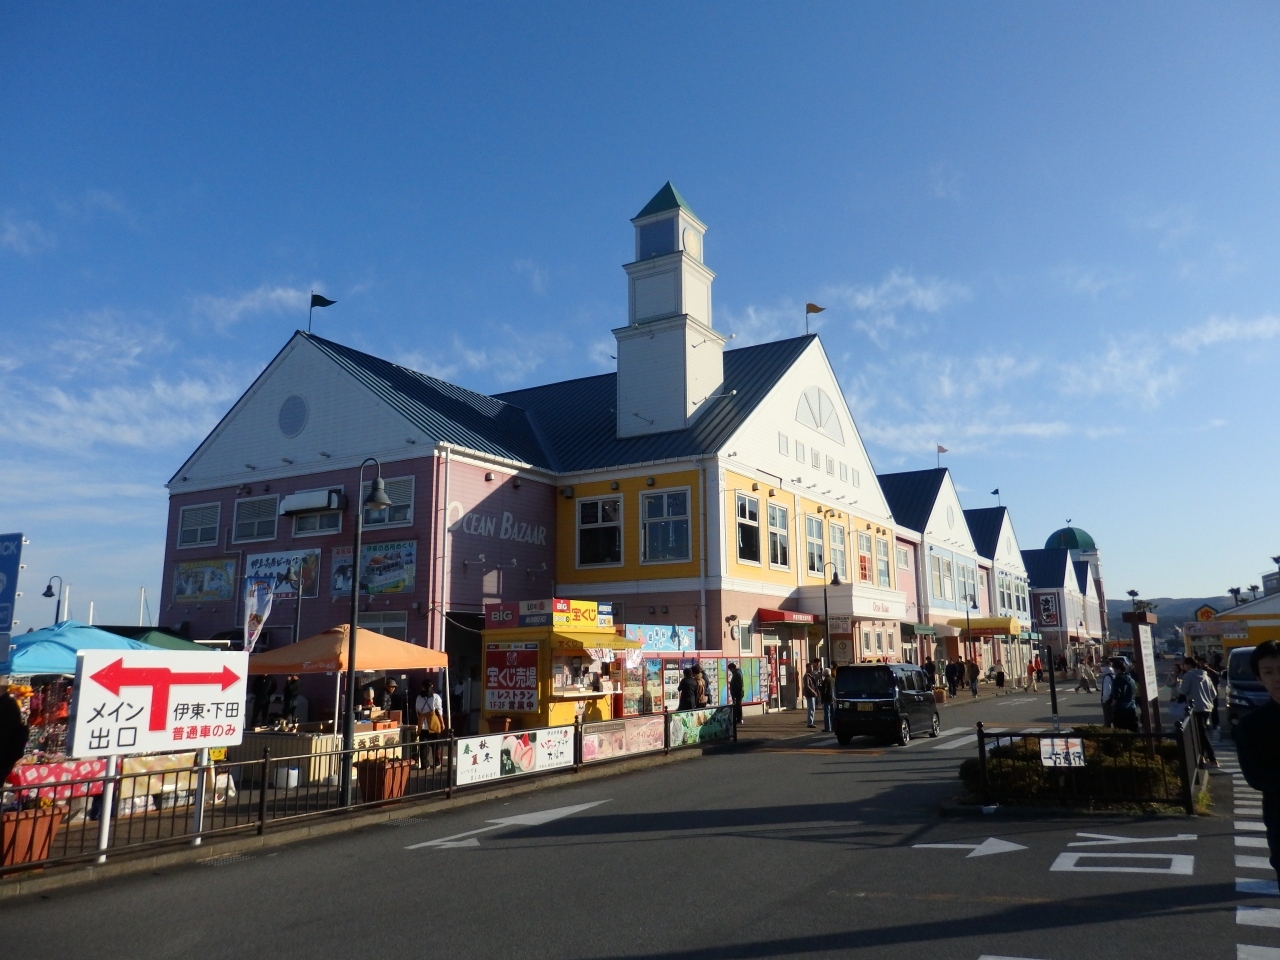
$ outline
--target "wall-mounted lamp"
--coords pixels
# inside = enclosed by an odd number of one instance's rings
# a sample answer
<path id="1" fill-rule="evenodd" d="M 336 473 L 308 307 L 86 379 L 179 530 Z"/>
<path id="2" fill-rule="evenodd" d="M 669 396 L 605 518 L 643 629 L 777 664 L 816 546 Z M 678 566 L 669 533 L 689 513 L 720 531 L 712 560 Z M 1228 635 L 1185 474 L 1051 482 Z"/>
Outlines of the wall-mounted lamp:
<path id="1" fill-rule="evenodd" d="M 768 491 L 768 497 L 774 497 L 778 494 L 774 488 L 770 488 Z"/>
<path id="2" fill-rule="evenodd" d="M 512 484 L 513 488 L 519 489 L 522 485 L 522 479 L 518 476 L 513 479 Z"/>
<path id="3" fill-rule="evenodd" d="M 542 562 L 539 566 L 535 567 L 526 568 L 526 573 L 532 577 L 535 573 L 544 572 L 548 569 L 546 562 Z"/>
<path id="4" fill-rule="evenodd" d="M 561 489 L 561 493 L 563 497 L 567 499 L 571 499 L 574 495 L 574 488 L 571 486 L 566 486 Z"/>
<path id="5" fill-rule="evenodd" d="M 621 485 L 616 481 L 612 481 L 609 488 L 613 491 L 617 491 Z"/>
<path id="6" fill-rule="evenodd" d="M 725 617 L 726 624 L 735 622 L 739 619 L 737 615 L 731 614 Z"/>
<path id="7" fill-rule="evenodd" d="M 753 482 L 751 488 L 753 492 L 760 490 L 760 484 L 757 482 Z"/>
<path id="8" fill-rule="evenodd" d="M 651 476 L 651 477 L 646 478 L 646 486 L 650 487 L 654 486 L 656 482 L 655 478 Z"/>
<path id="9" fill-rule="evenodd" d="M 668 607 L 666 606 L 662 606 L 661 608 L 661 612 L 664 616 L 668 613 Z"/>
<path id="10" fill-rule="evenodd" d="M 468 571 L 469 564 L 474 563 L 484 564 L 486 560 L 486 556 L 484 553 L 480 553 L 474 560 L 466 559 L 465 558 L 461 561 L 464 568 L 464 572 Z"/>
<path id="11" fill-rule="evenodd" d="M 489 482 L 495 480 L 495 474 L 491 471 L 485 473 L 484 477 L 485 481 Z"/>

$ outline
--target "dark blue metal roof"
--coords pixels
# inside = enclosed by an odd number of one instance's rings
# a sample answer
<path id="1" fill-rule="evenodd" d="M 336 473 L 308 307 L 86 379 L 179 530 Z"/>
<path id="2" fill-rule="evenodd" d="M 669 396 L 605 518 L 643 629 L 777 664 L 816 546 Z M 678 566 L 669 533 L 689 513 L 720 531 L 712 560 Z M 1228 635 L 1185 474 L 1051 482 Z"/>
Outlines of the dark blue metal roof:
<path id="1" fill-rule="evenodd" d="M 549 452 L 548 458 L 559 472 L 570 472 L 710 454 L 721 448 L 817 335 L 811 335 L 731 350 L 724 353 L 724 383 L 720 393 L 736 391 L 735 395 L 714 398 L 690 428 L 631 438 L 616 437 L 616 374 L 607 374 L 497 394 L 494 398 L 525 410 Z"/>
<path id="2" fill-rule="evenodd" d="M 1065 549 L 1021 550 L 1031 587 L 1049 589 L 1061 589 L 1067 587 L 1069 552 Z"/>
<path id="3" fill-rule="evenodd" d="M 947 471 L 946 467 L 923 470 L 877 475 L 880 485 L 895 520 L 923 534 Z"/>
<path id="4" fill-rule="evenodd" d="M 998 506 L 994 507 L 969 509 L 963 511 L 978 554 L 984 558 L 993 559 L 998 546 L 999 538 L 1007 508 Z"/>
<path id="5" fill-rule="evenodd" d="M 690 428 L 621 440 L 616 435 L 616 374 L 607 374 L 486 396 L 311 334 L 299 333 L 435 440 L 560 472 L 568 472 L 708 454 L 719 450 L 817 335 L 809 335 L 724 352 L 724 395 L 713 400 Z"/>
<path id="6" fill-rule="evenodd" d="M 1081 594 L 1088 594 L 1088 585 L 1090 578 L 1090 569 L 1088 561 L 1075 560 L 1073 565 Z"/>
<path id="7" fill-rule="evenodd" d="M 479 452 L 546 468 L 552 466 L 525 411 L 508 403 L 463 388 L 311 334 L 299 332 L 390 406 L 399 412 L 436 441 L 459 445 Z"/>

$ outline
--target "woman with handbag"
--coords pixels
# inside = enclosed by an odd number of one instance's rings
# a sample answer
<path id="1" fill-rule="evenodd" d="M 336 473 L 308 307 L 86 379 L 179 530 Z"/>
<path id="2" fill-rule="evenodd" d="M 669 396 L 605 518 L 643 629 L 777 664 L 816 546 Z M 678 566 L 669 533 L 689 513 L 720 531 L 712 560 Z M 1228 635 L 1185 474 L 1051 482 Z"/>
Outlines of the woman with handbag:
<path id="1" fill-rule="evenodd" d="M 416 698 L 415 707 L 418 723 L 420 741 L 438 741 L 444 731 L 443 703 L 432 681 L 424 681 L 423 692 Z M 429 765 L 433 769 L 440 764 L 440 752 L 438 744 L 424 749 L 420 754 L 420 764 L 429 757 Z"/>

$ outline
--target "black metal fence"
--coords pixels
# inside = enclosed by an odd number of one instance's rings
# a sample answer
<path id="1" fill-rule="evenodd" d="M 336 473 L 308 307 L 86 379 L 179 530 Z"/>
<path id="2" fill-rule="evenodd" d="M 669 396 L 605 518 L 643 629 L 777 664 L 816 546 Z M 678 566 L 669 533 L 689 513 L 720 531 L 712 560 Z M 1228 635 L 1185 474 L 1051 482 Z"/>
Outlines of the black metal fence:
<path id="1" fill-rule="evenodd" d="M 402 743 L 275 758 L 265 751 L 261 759 L 211 763 L 175 769 L 121 773 L 0 789 L 0 875 L 40 867 L 105 859 L 116 852 L 183 843 L 199 844 L 204 838 L 236 833 L 263 833 L 272 825 L 432 797 L 447 797 L 461 787 L 458 773 L 459 747 L 480 738 L 456 738 L 451 734 L 419 741 L 410 727 Z M 573 726 L 572 769 L 577 770 L 588 752 L 590 763 L 737 738 L 730 706 Z M 644 741 L 643 721 L 662 723 L 661 740 L 655 745 Z M 343 765 L 351 767 L 350 796 L 343 796 Z M 605 742 L 623 744 L 622 751 L 598 749 Z M 489 735 L 499 751 L 506 733 Z M 633 733 L 635 750 L 625 750 L 627 732 Z M 566 772 L 569 766 L 529 772 Z M 512 731 L 514 736 L 535 731 Z"/>
<path id="2" fill-rule="evenodd" d="M 1143 734 L 1091 726 L 1032 734 L 987 733 L 981 723 L 977 724 L 978 757 L 963 764 L 961 774 L 970 790 L 980 796 L 984 804 L 1012 803 L 1091 807 L 1143 804 L 1177 805 L 1194 814 L 1196 775 L 1201 765 L 1201 748 L 1194 723 L 1181 721 L 1170 734 Z"/>

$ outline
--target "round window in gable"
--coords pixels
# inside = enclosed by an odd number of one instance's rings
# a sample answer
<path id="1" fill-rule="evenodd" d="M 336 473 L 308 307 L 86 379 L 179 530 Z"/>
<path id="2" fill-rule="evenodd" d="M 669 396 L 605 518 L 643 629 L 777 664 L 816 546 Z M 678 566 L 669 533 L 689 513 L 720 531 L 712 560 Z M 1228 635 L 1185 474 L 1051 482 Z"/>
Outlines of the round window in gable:
<path id="1" fill-rule="evenodd" d="M 954 528 L 955 516 L 953 507 L 949 505 L 946 511 L 946 520 L 949 528 Z"/>
<path id="2" fill-rule="evenodd" d="M 289 438 L 294 438 L 302 432 L 306 425 L 309 413 L 306 401 L 298 395 L 292 395 L 285 399 L 280 409 L 278 417 L 278 425 L 283 435 Z"/>

